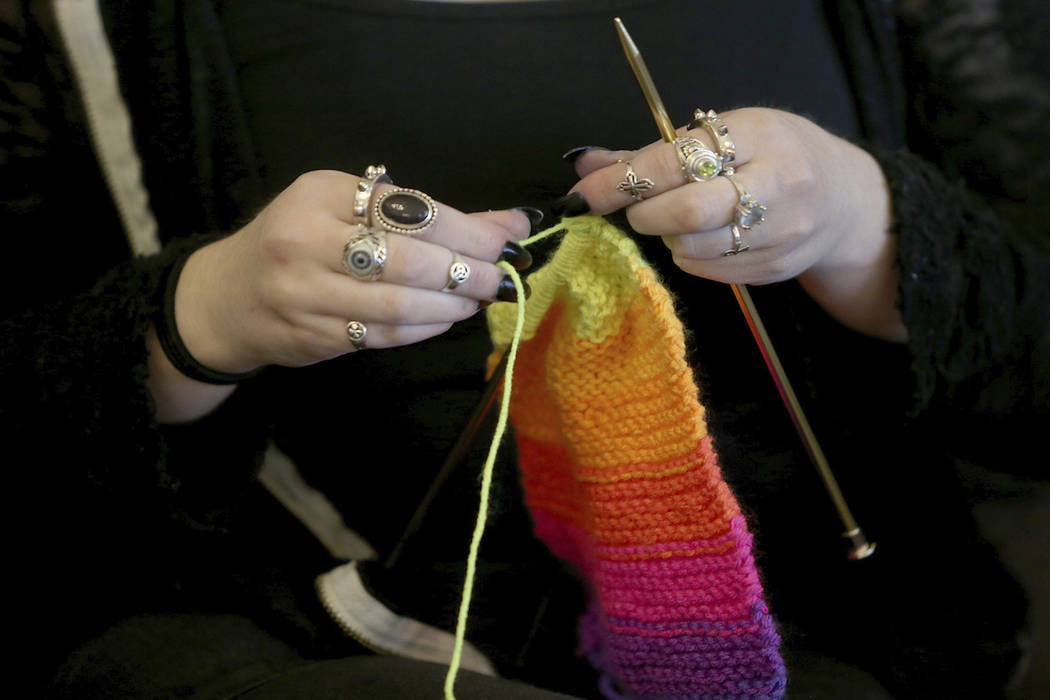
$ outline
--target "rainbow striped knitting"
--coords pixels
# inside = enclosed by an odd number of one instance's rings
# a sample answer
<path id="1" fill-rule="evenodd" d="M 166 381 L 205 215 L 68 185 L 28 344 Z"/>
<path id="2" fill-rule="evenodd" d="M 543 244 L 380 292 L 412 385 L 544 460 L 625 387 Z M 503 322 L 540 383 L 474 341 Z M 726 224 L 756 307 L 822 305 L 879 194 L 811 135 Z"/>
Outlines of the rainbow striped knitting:
<path id="1" fill-rule="evenodd" d="M 610 698 L 780 698 L 785 690 L 785 668 L 778 652 L 779 638 L 765 601 L 751 551 L 752 539 L 736 501 L 722 477 L 691 370 L 686 361 L 683 331 L 669 296 L 630 238 L 602 219 L 589 216 L 563 220 L 568 231 L 552 260 L 528 278 L 532 289 L 511 397 L 511 419 L 516 429 L 527 502 L 539 537 L 557 554 L 576 565 L 591 585 L 591 603 L 580 624 L 580 648 L 604 674 L 604 690 Z M 509 344 L 514 325 L 514 305 L 498 304 L 489 309 L 489 323 L 497 354 Z"/>

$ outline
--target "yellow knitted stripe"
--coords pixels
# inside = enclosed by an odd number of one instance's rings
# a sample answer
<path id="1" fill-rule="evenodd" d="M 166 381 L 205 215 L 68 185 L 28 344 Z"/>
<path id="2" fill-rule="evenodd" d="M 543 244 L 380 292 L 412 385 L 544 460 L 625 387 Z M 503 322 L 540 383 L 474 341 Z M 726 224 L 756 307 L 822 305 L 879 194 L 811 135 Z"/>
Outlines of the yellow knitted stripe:
<path id="1" fill-rule="evenodd" d="M 581 216 L 562 220 L 567 232 L 552 259 L 527 279 L 533 292 L 527 304 L 525 324 L 522 341 L 530 340 L 558 295 L 567 295 L 573 299 L 572 327 L 577 337 L 599 344 L 619 328 L 623 318 L 624 311 L 641 290 L 659 290 L 670 306 L 670 298 L 657 280 L 654 272 L 642 256 L 635 243 L 601 217 Z M 514 304 L 495 304 L 487 310 L 493 343 L 499 350 L 508 345 L 513 334 L 516 310 Z"/>

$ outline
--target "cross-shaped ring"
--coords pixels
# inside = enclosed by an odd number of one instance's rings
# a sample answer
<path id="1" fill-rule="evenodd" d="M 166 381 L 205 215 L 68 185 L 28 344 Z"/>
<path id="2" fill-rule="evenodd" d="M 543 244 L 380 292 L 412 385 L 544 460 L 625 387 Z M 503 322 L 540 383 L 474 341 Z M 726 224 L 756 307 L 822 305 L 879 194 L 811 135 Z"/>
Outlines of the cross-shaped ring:
<path id="1" fill-rule="evenodd" d="M 626 179 L 618 184 L 617 189 L 630 195 L 637 201 L 641 201 L 644 198 L 642 193 L 651 190 L 654 186 L 653 180 L 646 178 L 639 178 L 634 171 L 630 161 L 624 161 L 626 168 Z"/>

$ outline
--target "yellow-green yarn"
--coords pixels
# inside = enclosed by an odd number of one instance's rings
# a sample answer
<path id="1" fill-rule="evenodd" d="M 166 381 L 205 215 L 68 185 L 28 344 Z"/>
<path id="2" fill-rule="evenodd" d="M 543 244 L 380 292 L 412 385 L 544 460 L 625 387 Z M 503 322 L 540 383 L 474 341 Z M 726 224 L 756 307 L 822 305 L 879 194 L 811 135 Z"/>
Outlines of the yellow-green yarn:
<path id="1" fill-rule="evenodd" d="M 467 561 L 467 568 L 458 616 L 453 652 L 444 686 L 445 700 L 455 700 L 454 685 L 461 661 L 467 617 L 471 599 L 477 558 L 486 523 L 490 490 L 495 459 L 506 428 L 511 393 L 514 364 L 525 321 L 525 292 L 520 276 L 512 266 L 504 261 L 497 264 L 509 273 L 514 283 L 520 303 L 516 304 L 516 329 L 509 348 L 499 415 L 495 431 L 483 469 L 479 507 Z"/>

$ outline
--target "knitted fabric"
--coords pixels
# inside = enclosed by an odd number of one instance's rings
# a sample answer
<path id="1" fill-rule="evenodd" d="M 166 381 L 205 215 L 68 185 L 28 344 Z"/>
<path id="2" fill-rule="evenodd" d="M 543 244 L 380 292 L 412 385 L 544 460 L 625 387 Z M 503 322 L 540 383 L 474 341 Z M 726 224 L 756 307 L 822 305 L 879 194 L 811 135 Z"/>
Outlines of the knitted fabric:
<path id="1" fill-rule="evenodd" d="M 566 235 L 550 262 L 529 277 L 532 295 L 528 302 L 510 409 L 517 436 L 526 499 L 539 537 L 558 555 L 577 566 L 590 586 L 591 601 L 579 625 L 581 651 L 603 672 L 603 688 L 609 697 L 666 698 L 780 698 L 785 689 L 785 670 L 778 651 L 779 638 L 765 602 L 751 550 L 752 539 L 736 501 L 722 477 L 691 369 L 686 361 L 683 329 L 675 314 L 672 299 L 629 238 L 600 217 L 565 219 Z M 513 304 L 498 304 L 489 309 L 490 328 L 497 356 L 511 342 L 516 312 Z"/>

